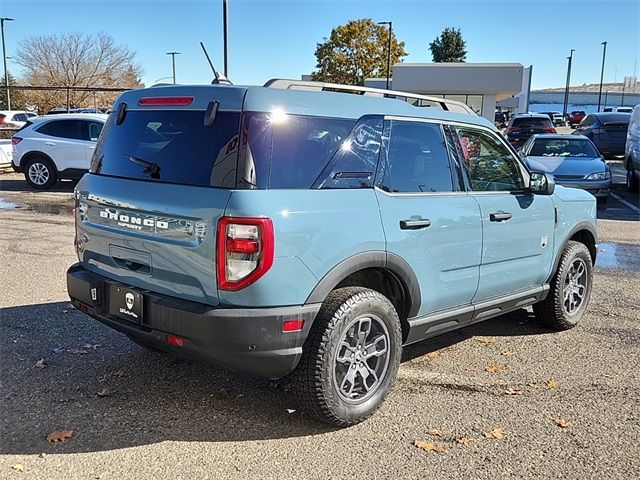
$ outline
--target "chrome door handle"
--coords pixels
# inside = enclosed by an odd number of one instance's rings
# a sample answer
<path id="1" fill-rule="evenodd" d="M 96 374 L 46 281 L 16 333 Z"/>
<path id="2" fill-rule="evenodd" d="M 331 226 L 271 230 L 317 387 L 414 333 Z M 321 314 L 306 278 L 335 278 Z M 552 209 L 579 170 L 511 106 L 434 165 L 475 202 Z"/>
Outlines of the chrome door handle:
<path id="1" fill-rule="evenodd" d="M 45 141 L 45 143 L 44 141 L 45 145 L 51 146 L 55 146 L 56 144 L 55 142 Z"/>
<path id="2" fill-rule="evenodd" d="M 495 213 L 491 213 L 489 217 L 491 222 L 499 222 L 506 221 L 512 218 L 512 214 L 508 212 L 493 212 Z"/>
<path id="3" fill-rule="evenodd" d="M 400 229 L 407 230 L 414 230 L 427 228 L 431 225 L 431 221 L 428 219 L 411 219 L 407 220 L 400 220 Z"/>

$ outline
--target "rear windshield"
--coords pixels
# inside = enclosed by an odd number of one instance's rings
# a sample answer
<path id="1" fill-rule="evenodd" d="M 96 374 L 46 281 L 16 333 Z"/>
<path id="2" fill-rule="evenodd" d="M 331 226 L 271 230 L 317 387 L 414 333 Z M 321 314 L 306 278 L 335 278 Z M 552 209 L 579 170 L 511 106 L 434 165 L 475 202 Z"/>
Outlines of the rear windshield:
<path id="1" fill-rule="evenodd" d="M 529 117 L 525 118 L 514 118 L 512 127 L 523 128 L 549 128 L 552 126 L 549 118 L 535 117 Z"/>
<path id="2" fill-rule="evenodd" d="M 602 124 L 614 122 L 619 123 L 629 123 L 631 116 L 627 113 L 611 113 L 607 114 L 602 114 L 597 117 Z"/>
<path id="3" fill-rule="evenodd" d="M 235 182 L 235 165 L 237 154 L 240 112 L 218 112 L 211 128 L 204 125 L 205 112 L 196 110 L 132 110 L 127 112 L 123 124 L 115 125 L 117 112 L 111 113 L 96 148 L 91 165 L 91 172 L 105 175 L 144 180 L 203 186 L 232 186 Z"/>
<path id="4" fill-rule="evenodd" d="M 595 158 L 600 156 L 590 141 L 586 139 L 544 139 L 536 139 L 528 155 L 534 156 L 557 157 L 572 157 Z"/>

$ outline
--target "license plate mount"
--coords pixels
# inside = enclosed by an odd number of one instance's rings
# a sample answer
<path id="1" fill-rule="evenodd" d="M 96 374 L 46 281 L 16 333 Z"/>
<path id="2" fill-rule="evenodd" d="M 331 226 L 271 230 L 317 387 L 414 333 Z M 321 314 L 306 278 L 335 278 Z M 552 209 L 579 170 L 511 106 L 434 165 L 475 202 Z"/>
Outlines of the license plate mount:
<path id="1" fill-rule="evenodd" d="M 133 289 L 117 286 L 112 286 L 110 290 L 109 312 L 113 315 L 137 323 L 141 324 L 143 320 L 143 312 L 144 300 L 143 295 Z"/>

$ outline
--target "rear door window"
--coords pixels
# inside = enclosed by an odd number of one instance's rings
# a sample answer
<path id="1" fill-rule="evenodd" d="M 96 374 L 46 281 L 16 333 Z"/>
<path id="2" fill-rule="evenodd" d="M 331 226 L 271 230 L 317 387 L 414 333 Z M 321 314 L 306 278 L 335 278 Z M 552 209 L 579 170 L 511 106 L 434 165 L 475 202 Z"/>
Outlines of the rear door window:
<path id="1" fill-rule="evenodd" d="M 66 120 L 56 120 L 50 121 L 41 126 L 36 129 L 37 132 L 46 135 L 59 138 L 88 141 L 89 139 L 87 125 L 87 121 L 68 119 Z"/>
<path id="2" fill-rule="evenodd" d="M 393 120 L 389 123 L 388 134 L 388 144 L 384 149 L 380 164 L 379 179 L 376 183 L 380 189 L 390 192 L 424 193 L 431 192 L 451 192 L 453 187 L 450 161 L 444 137 L 440 125 L 431 123 Z"/>
<path id="3" fill-rule="evenodd" d="M 235 183 L 235 169 L 238 147 L 240 112 L 218 112 L 212 126 L 208 127 L 204 125 L 204 112 L 196 110 L 130 110 L 121 125 L 115 125 L 116 111 L 110 115 L 93 157 L 91 171 L 98 174 L 145 180 L 203 186 L 233 187 Z"/>

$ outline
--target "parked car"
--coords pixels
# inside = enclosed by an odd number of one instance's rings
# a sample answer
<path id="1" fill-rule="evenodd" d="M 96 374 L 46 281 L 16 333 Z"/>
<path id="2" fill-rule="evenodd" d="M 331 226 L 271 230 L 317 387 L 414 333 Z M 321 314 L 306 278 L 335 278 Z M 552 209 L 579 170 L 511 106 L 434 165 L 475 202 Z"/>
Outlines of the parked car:
<path id="1" fill-rule="evenodd" d="M 31 118 L 36 117 L 36 114 L 32 112 L 21 110 L 0 110 L 0 126 L 9 125 L 19 128 L 25 125 L 27 121 Z"/>
<path id="2" fill-rule="evenodd" d="M 547 114 L 519 114 L 512 117 L 506 129 L 506 138 L 514 147 L 519 148 L 528 140 L 531 135 L 542 133 L 557 133 L 552 124 L 551 120 Z"/>
<path id="3" fill-rule="evenodd" d="M 590 139 L 582 136 L 550 134 L 533 135 L 521 149 L 521 154 L 530 170 L 548 173 L 553 176 L 556 185 L 583 189 L 595 196 L 601 202 L 606 202 L 610 192 L 612 182 L 610 169 Z"/>
<path id="4" fill-rule="evenodd" d="M 78 179 L 88 170 L 91 157 L 101 131 L 108 115 L 98 114 L 57 114 L 59 115 L 36 117 L 30 120 L 12 137 L 13 151 L 12 167 L 15 171 L 23 173 L 28 184 L 35 189 L 47 189 L 53 187 L 58 179 Z"/>
<path id="5" fill-rule="evenodd" d="M 48 111 L 46 115 L 50 115 L 59 114 L 69 113 L 66 108 L 60 107 L 55 107 Z"/>
<path id="6" fill-rule="evenodd" d="M 573 133 L 575 135 L 583 135 L 587 137 L 594 143 L 601 155 L 605 158 L 624 155 L 625 149 L 625 144 L 629 122 L 631 115 L 627 113 L 604 113 L 593 113 L 586 116 Z"/>
<path id="7" fill-rule="evenodd" d="M 579 124 L 584 118 L 587 114 L 583 111 L 572 111 L 569 116 L 569 118 L 568 122 L 570 127 L 573 128 Z"/>
<path id="8" fill-rule="evenodd" d="M 358 87 L 274 79 L 264 87 L 218 86 L 168 86 L 128 91 L 118 98 L 94 153 L 91 168 L 75 188 L 75 242 L 78 260 L 67 272 L 68 293 L 75 307 L 145 346 L 222 364 L 231 369 L 270 378 L 291 376 L 304 408 L 327 423 L 344 427 L 366 419 L 380 406 L 392 387 L 405 345 L 533 304 L 536 317 L 549 327 L 564 330 L 576 325 L 588 306 L 597 243 L 595 198 L 584 191 L 555 187 L 551 175 L 529 171 L 493 125 L 482 117 L 432 108 L 422 108 L 366 90 L 361 96 L 344 93 Z M 333 91 L 308 91 L 319 85 Z"/>
<path id="9" fill-rule="evenodd" d="M 637 193 L 639 189 L 640 179 L 640 104 L 633 109 L 627 133 L 625 148 L 625 167 L 627 171 L 626 176 L 626 184 L 627 188 L 630 192 Z"/>
<path id="10" fill-rule="evenodd" d="M 564 116 L 562 112 L 554 111 L 555 112 L 551 112 L 551 119 L 554 126 L 564 126 L 566 123 Z"/>
<path id="11" fill-rule="evenodd" d="M 613 112 L 622 113 L 632 113 L 633 109 L 633 107 L 625 107 L 621 106 L 619 107 L 604 107 L 603 110 L 604 113 L 609 113 Z"/>

